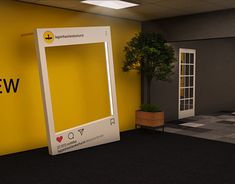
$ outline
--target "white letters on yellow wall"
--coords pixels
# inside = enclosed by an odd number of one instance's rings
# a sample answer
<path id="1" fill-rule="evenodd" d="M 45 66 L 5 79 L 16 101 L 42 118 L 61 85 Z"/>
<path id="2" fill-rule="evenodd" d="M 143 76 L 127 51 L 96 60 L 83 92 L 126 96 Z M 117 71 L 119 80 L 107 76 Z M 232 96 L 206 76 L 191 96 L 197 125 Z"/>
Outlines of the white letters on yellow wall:
<path id="1" fill-rule="evenodd" d="M 55 155 L 76 150 L 120 140 L 116 94 L 114 74 L 113 60 L 111 38 L 110 27 L 82 27 L 78 28 L 58 28 L 36 29 L 36 38 L 37 54 L 38 58 L 42 93 L 43 97 L 44 112 L 46 121 L 48 144 L 49 152 L 51 155 Z M 65 46 L 83 44 L 88 44 L 91 43 L 103 43 L 105 47 L 106 59 L 107 77 L 109 90 L 110 108 L 111 115 L 108 117 L 90 122 L 86 124 L 58 132 L 55 132 L 52 104 L 51 101 L 50 89 L 45 48 L 48 47 Z"/>

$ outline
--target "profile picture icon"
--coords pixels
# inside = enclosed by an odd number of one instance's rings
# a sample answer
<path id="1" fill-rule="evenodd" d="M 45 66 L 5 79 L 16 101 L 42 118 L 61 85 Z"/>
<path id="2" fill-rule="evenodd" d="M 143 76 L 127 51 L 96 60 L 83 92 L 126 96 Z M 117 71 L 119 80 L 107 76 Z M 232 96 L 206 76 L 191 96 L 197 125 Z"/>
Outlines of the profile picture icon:
<path id="1" fill-rule="evenodd" d="M 49 44 L 53 42 L 54 40 L 54 34 L 50 31 L 46 31 L 43 35 L 44 41 Z"/>

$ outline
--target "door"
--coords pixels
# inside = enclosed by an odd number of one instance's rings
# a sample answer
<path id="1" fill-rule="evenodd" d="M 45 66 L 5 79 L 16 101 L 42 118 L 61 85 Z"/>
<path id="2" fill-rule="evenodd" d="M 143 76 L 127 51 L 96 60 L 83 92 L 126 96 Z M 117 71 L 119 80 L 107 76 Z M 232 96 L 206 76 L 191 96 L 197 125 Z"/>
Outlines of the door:
<path id="1" fill-rule="evenodd" d="M 180 49 L 179 52 L 179 109 L 178 118 L 180 119 L 192 116 L 196 115 L 195 114 L 195 82 L 196 54 L 196 50 L 190 49 Z"/>

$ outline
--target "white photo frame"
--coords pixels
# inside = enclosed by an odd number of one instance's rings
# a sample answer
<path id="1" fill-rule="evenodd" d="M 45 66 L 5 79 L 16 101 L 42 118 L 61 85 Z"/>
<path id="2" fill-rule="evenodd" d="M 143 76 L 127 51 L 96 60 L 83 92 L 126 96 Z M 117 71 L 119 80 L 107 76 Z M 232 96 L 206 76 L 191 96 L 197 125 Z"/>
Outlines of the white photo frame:
<path id="1" fill-rule="evenodd" d="M 111 35 L 110 27 L 80 27 L 76 28 L 55 28 L 37 29 L 35 33 L 36 37 L 36 45 L 40 76 L 41 88 L 43 99 L 44 112 L 46 121 L 47 136 L 48 144 L 49 154 L 54 155 L 60 154 L 85 148 L 120 140 L 120 135 L 119 126 L 117 105 L 115 84 L 113 60 L 112 50 Z M 46 53 L 45 49 L 48 47 L 65 46 L 84 44 L 89 44 L 92 43 L 103 43 L 105 47 L 107 78 L 109 92 L 110 108 L 111 115 L 107 117 L 90 122 L 86 124 L 67 129 L 59 132 L 55 132 L 53 113 L 50 91 L 50 86 L 48 76 L 48 70 L 47 66 Z"/>

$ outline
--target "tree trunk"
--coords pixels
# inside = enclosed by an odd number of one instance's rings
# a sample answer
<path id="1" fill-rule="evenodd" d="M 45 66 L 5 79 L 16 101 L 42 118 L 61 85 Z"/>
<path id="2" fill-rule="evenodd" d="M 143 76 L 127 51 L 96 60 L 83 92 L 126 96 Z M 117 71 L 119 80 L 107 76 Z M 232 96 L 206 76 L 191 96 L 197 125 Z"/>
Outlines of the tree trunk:
<path id="1" fill-rule="evenodd" d="M 147 104 L 150 104 L 151 102 L 151 83 L 152 79 L 151 78 L 147 78 Z"/>
<path id="2" fill-rule="evenodd" d="M 146 86 L 145 88 L 146 84 L 145 86 L 146 80 L 146 79 L 142 71 L 141 73 L 141 104 L 144 104 L 146 101 Z"/>

